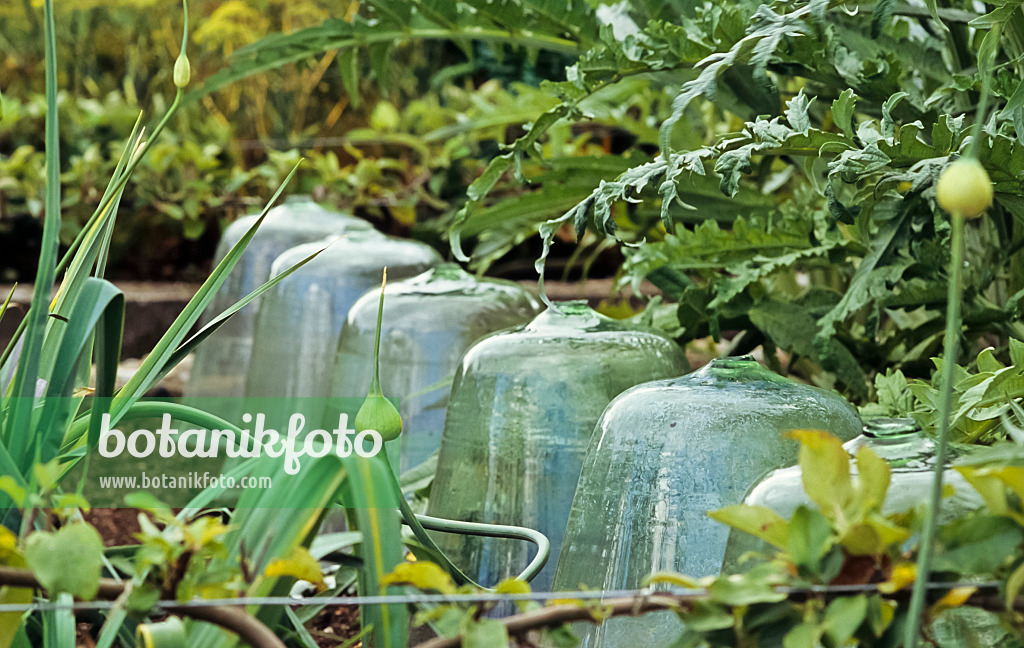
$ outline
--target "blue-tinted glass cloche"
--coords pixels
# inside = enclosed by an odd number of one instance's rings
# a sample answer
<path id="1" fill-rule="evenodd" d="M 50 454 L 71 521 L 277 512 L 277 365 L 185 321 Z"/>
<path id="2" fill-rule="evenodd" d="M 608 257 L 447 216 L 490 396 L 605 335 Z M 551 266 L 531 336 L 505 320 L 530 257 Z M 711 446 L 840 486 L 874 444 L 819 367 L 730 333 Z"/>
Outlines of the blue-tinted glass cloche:
<path id="1" fill-rule="evenodd" d="M 609 401 L 624 390 L 642 382 L 683 373 L 687 368 L 685 357 L 676 344 L 658 333 L 604 317 L 580 302 L 568 302 L 549 308 L 528 324 L 485 337 L 467 351 L 454 379 L 428 513 L 450 519 L 525 526 L 539 530 L 551 539 L 552 559 L 532 584 L 535 590 L 549 590 L 554 566 L 585 451 L 599 415 Z M 482 583 L 494 584 L 519 572 L 532 554 L 527 544 L 501 539 L 438 535 L 440 545 L 460 568 Z"/>
<path id="2" fill-rule="evenodd" d="M 300 245 L 283 253 L 273 264 L 270 276 L 275 276 L 330 243 L 326 249 L 310 262 L 283 280 L 266 294 L 258 317 L 246 385 L 246 395 L 252 397 L 324 397 L 329 393 L 338 337 L 349 310 L 362 294 L 381 283 L 383 269 L 387 266 L 389 279 L 401 279 L 417 275 L 441 263 L 442 259 L 434 249 L 419 242 L 395 238 L 371 231 L 353 232 L 342 238 Z"/>
<path id="3" fill-rule="evenodd" d="M 452 380 L 462 354 L 478 339 L 489 333 L 527 322 L 537 314 L 540 305 L 532 294 L 515 283 L 491 279 L 478 279 L 453 264 L 445 264 L 413 278 L 387 283 L 381 334 L 380 371 L 383 393 L 399 399 L 403 423 L 401 439 L 401 466 L 403 470 L 420 464 L 439 448 Z M 343 397 L 360 397 L 367 393 L 372 373 L 372 355 L 380 288 L 364 294 L 349 311 L 339 339 L 331 395 Z"/>
<path id="4" fill-rule="evenodd" d="M 258 287 L 270 277 L 271 264 L 280 254 L 297 245 L 353 231 L 371 229 L 370 223 L 358 218 L 324 208 L 305 196 L 288 197 L 284 203 L 270 210 L 236 265 L 204 314 L 204 324 Z M 241 310 L 198 347 L 185 396 L 240 396 L 244 393 L 245 377 L 250 358 L 253 332 L 261 300 L 257 300 Z M 259 215 L 248 215 L 240 218 L 226 228 L 216 250 L 214 265 L 220 262 L 257 220 Z"/>

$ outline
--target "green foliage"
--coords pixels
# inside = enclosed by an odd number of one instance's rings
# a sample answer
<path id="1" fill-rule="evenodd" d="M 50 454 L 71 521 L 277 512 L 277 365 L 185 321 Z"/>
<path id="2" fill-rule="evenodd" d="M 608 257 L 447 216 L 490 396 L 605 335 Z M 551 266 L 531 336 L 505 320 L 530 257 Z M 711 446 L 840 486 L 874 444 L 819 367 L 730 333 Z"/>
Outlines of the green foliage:
<path id="1" fill-rule="evenodd" d="M 134 556 L 134 574 L 145 575 L 145 582 L 133 589 L 132 595 L 136 605 L 152 599 L 188 601 L 197 596 L 208 598 L 231 598 L 244 588 L 239 569 L 215 568 L 209 562 L 214 559 L 226 557 L 227 553 L 224 537 L 230 530 L 215 516 L 204 516 L 191 521 L 178 520 L 167 507 L 156 506 L 139 513 L 141 532 L 138 537 L 140 545 Z"/>
<path id="2" fill-rule="evenodd" d="M 638 286 L 645 277 L 678 303 L 682 341 L 734 330 L 733 351 L 742 352 L 761 344 L 809 360 L 814 381 L 839 385 L 861 402 L 871 398 L 870 381 L 877 370 L 896 369 L 923 378 L 938 347 L 949 228 L 934 202 L 934 183 L 940 171 L 963 150 L 967 124 L 961 113 L 972 104 L 984 71 L 994 72 L 993 90 L 1002 107 L 982 131 L 979 158 L 995 183 L 996 204 L 987 220 L 968 231 L 970 263 L 964 301 L 965 336 L 972 340 L 988 334 L 1020 338 L 1015 292 L 1024 285 L 1010 269 L 1019 246 L 1019 178 L 1024 169 L 1024 152 L 1019 142 L 1023 96 L 1019 81 L 1024 28 L 1016 6 L 979 16 L 973 6 L 925 15 L 885 1 L 872 12 L 851 13 L 840 3 L 813 2 L 665 7 L 639 5 L 592 12 L 575 3 L 577 32 L 554 20 L 532 34 L 569 41 L 580 57 L 561 80 L 543 87 L 558 102 L 525 121 L 524 133 L 504 148 L 466 190 L 467 200 L 454 216 L 450 239 L 455 256 L 465 259 L 462 237 L 474 236 L 473 260 L 483 267 L 538 230 L 543 244 L 537 268 L 542 272 L 553 243 L 574 229 L 580 244 L 612 237 L 626 257 L 620 279 Z M 610 120 L 646 138 L 654 122 L 659 156 L 638 156 L 624 169 L 602 164 L 587 191 L 583 183 L 555 191 L 545 170 L 558 163 L 566 125 L 607 118 L 592 108 L 602 94 L 626 86 L 655 106 L 643 127 L 622 118 Z M 247 49 L 220 78 L 226 81 L 335 47 L 348 51 L 376 46 L 359 17 L 268 39 Z M 367 13 L 422 39 L 464 37 L 496 42 L 489 3 L 454 3 L 446 18 L 420 2 L 391 13 L 372 3 Z M 501 4 L 533 27 L 540 25 L 528 1 Z M 518 39 L 529 46 L 559 48 L 554 43 Z M 573 154 L 603 163 L 593 149 Z M 534 189 L 516 192 L 508 175 Z M 673 93 L 672 105 L 658 105 L 665 92 Z M 564 209 L 555 197 L 578 199 Z M 798 322 L 798 334 L 780 323 Z"/>
<path id="3" fill-rule="evenodd" d="M 42 248 L 31 307 L 0 363 L 14 374 L 0 409 L 0 492 L 15 504 L 18 515 L 5 515 L 4 524 L 21 521 L 21 538 L 3 529 L 2 564 L 28 568 L 57 601 L 95 596 L 102 568 L 108 566 L 98 532 L 75 518 L 86 503 L 65 488 L 62 477 L 97 445 L 100 417 L 109 414 L 111 423 L 149 412 L 137 400 L 206 337 L 244 306 L 318 254 L 314 253 L 219 314 L 194 335 L 188 335 L 253 236 L 270 205 L 217 266 L 127 383 L 114 393 L 114 381 L 124 320 L 124 299 L 119 290 L 103 277 L 118 207 L 129 178 L 149 151 L 183 98 L 180 86 L 171 106 L 145 141 L 136 122 L 104 194 L 62 260 L 57 246 L 62 217 L 55 44 L 52 5 L 46 1 L 46 174 Z M 120 563 L 136 580 L 129 604 L 147 615 L 158 598 L 185 600 L 198 596 L 231 596 L 242 591 L 255 594 L 282 593 L 294 573 L 286 565 L 310 543 L 321 512 L 337 499 L 343 483 L 362 506 L 360 525 L 367 529 L 362 566 L 367 575 L 384 572 L 400 559 L 401 543 L 397 519 L 382 521 L 395 505 L 391 482 L 360 473 L 364 463 L 353 459 L 341 471 L 331 458 L 310 467 L 286 494 L 301 499 L 305 507 L 288 507 L 283 495 L 249 491 L 241 497 L 231 530 L 215 518 L 188 511 L 177 517 L 150 497 L 135 498 L 163 528 L 141 515 L 141 544 L 131 563 Z M 66 646 L 74 643 L 74 616 L 68 608 L 43 615 L 41 636 L 45 645 Z M 396 630 L 404 627 L 404 609 L 385 607 L 379 617 L 392 619 L 376 627 L 377 646 L 405 645 Z M 101 644 L 109 647 L 120 633 L 126 618 L 123 607 L 113 609 L 101 633 Z M 226 423 L 192 408 L 176 406 L 176 417 L 210 427 L 224 427 Z M 234 642 L 205 627 L 190 632 L 190 640 L 211 647 Z M 6 645 L 25 632 L 20 622 L 5 616 L 0 621 L 0 639 Z M 48 505 L 61 510 L 61 528 L 51 532 Z M 264 608 L 259 618 L 271 624 L 281 615 L 280 608 Z M 17 603 L 25 597 L 20 589 L 4 590 L 4 599 Z M 284 557 L 286 569 L 265 569 L 277 557 Z M 50 295 L 57 276 L 62 274 L 59 290 Z M 219 493 L 203 492 L 204 504 Z M 247 558 L 246 551 L 257 551 L 256 559 Z M 95 389 L 89 387 L 95 365 Z"/>
<path id="4" fill-rule="evenodd" d="M 731 646 L 738 636 L 760 642 L 782 639 L 783 646 L 887 646 L 898 637 L 907 610 L 890 597 L 914 580 L 913 546 L 907 544 L 920 522 L 915 511 L 882 515 L 889 479 L 889 466 L 865 446 L 858 451 L 856 479 L 849 473 L 850 459 L 839 440 L 821 431 L 797 431 L 792 434 L 802 443 L 799 463 L 807 496 L 815 505 L 798 507 L 789 521 L 766 509 L 738 504 L 710 514 L 713 518 L 772 543 L 778 550 L 771 562 L 759 564 L 741 576 L 723 576 L 696 582 L 707 589 L 713 604 L 715 587 L 721 582 L 735 582 L 747 596 L 755 593 L 766 574 L 777 574 L 771 584 L 797 588 L 811 584 L 879 583 L 877 593 L 853 593 L 832 598 L 811 595 L 804 600 L 755 600 L 772 606 L 713 609 L 717 622 L 708 624 L 708 603 L 702 600 L 679 613 L 688 626 L 683 645 Z M 997 508 L 1006 501 L 999 496 L 1013 480 L 1006 472 L 1006 446 L 992 464 L 982 459 L 959 469 L 979 492 L 988 491 L 988 509 L 949 523 L 940 530 L 937 569 L 947 579 L 1008 577 L 1009 569 L 1024 537 L 1011 511 Z M 925 636 L 936 638 L 954 618 L 968 618 L 963 611 L 975 589 L 950 590 L 932 604 L 926 617 L 932 625 Z M 982 615 L 975 633 L 997 628 L 994 617 Z M 997 638 L 1006 640 L 1005 631 L 995 630 Z M 734 607 L 745 601 L 725 601 Z M 1007 622 L 1015 616 L 1006 612 Z M 1019 446 L 1010 452 L 1019 454 Z"/>
<path id="5" fill-rule="evenodd" d="M 509 644 L 509 634 L 505 625 L 500 620 L 484 616 L 495 607 L 495 603 L 449 603 L 434 605 L 422 605 L 412 621 L 414 625 L 427 625 L 441 637 L 462 636 L 463 645 L 481 648 L 498 648 Z M 403 562 L 385 577 L 385 582 L 421 591 L 453 595 L 480 595 L 486 593 L 525 595 L 531 592 L 529 585 L 521 580 L 509 579 L 502 581 L 491 592 L 471 585 L 456 586 L 450 575 L 433 562 L 418 560 L 414 562 Z M 570 648 L 578 644 L 578 640 L 566 627 L 542 628 L 534 637 L 540 645 Z M 542 610 L 541 605 L 531 600 L 516 601 L 518 612 L 522 614 Z"/>
<path id="6" fill-rule="evenodd" d="M 840 386 L 861 403 L 870 399 L 874 373 L 897 368 L 913 378 L 926 378 L 938 349 L 949 227 L 934 205 L 934 182 L 941 170 L 962 151 L 983 70 L 992 72 L 997 112 L 983 130 L 979 157 L 995 183 L 996 204 L 984 221 L 969 228 L 964 337 L 1022 337 L 1019 322 L 1020 176 L 1024 158 L 1018 139 L 1024 120 L 1024 89 L 1019 81 L 1024 27 L 1015 4 L 981 16 L 972 5 L 925 12 L 882 1 L 870 13 L 827 2 L 713 5 L 674 3 L 603 5 L 528 0 L 400 3 L 372 0 L 329 19 L 315 3 L 304 3 L 283 33 L 259 10 L 229 2 L 211 13 L 203 53 L 232 53 L 231 63 L 216 70 L 200 60 L 189 110 L 238 105 L 240 94 L 265 92 L 267 78 L 281 78 L 304 115 L 325 96 L 301 90 L 319 82 L 345 88 L 347 96 L 330 111 L 330 130 L 296 128 L 292 134 L 323 136 L 341 126 L 346 153 L 314 151 L 309 185 L 321 184 L 338 202 L 433 236 L 449 227 L 453 254 L 486 269 L 539 231 L 543 244 L 539 269 L 555 244 L 573 239 L 594 252 L 618 244 L 625 259 L 619 278 L 638 287 L 646 277 L 678 303 L 680 342 L 727 332 L 734 352 L 783 349 L 793 358 L 792 367 L 817 383 Z M 190 187 L 181 196 L 153 196 L 155 208 L 185 222 L 187 235 L 202 231 L 194 214 L 233 208 L 282 165 L 274 159 L 228 178 L 179 179 Z M 538 90 L 496 83 L 511 59 L 536 72 L 544 61 L 567 64 Z M 203 166 L 186 144 L 170 149 L 168 170 Z M 496 80 L 465 92 L 465 73 L 483 71 Z M 605 128 L 634 142 L 609 156 Z M 217 154 L 238 161 L 238 151 L 227 145 Z M 426 91 L 412 73 L 435 80 Z M 144 184 L 171 194 L 171 183 Z M 492 111 L 472 112 L 499 97 Z"/>
<path id="7" fill-rule="evenodd" d="M 673 645 L 715 648 L 767 645 L 793 647 L 896 646 L 908 614 L 901 591 L 915 579 L 915 535 L 921 523 L 918 510 L 882 514 L 888 489 L 889 465 L 865 447 L 856 456 L 857 475 L 850 473 L 850 458 L 839 440 L 823 432 L 805 430 L 792 433 L 802 443 L 799 461 L 810 506 L 799 506 L 788 521 L 768 509 L 739 505 L 713 512 L 711 517 L 769 542 L 777 551 L 739 573 L 695 579 L 672 573 L 655 573 L 644 580 L 644 586 L 676 586 L 690 591 L 677 595 L 660 591 L 637 600 L 636 607 L 656 599 L 675 610 L 686 629 Z M 1020 445 L 1004 443 L 957 469 L 984 495 L 988 507 L 940 528 L 937 579 L 951 581 L 999 579 L 1004 583 L 1007 606 L 1014 602 L 1024 580 L 1019 558 L 1024 534 L 1020 505 L 1024 459 Z M 925 640 L 941 646 L 960 646 L 971 640 L 1007 647 L 1020 645 L 1017 612 L 975 608 L 977 588 L 969 586 L 936 591 L 926 614 Z M 506 646 L 512 625 L 481 617 L 490 604 L 448 604 L 426 609 L 416 616 L 445 636 L 457 634 L 486 647 Z M 566 626 L 550 626 L 555 609 L 525 602 L 515 623 L 516 631 L 532 627 L 544 634 L 527 638 L 544 645 L 577 645 Z M 455 588 L 451 578 L 434 564 L 418 562 L 399 566 L 387 579 L 431 592 L 470 593 L 469 588 Z M 609 618 L 605 602 L 567 599 L 550 602 L 548 606 L 586 608 L 596 624 Z M 821 589 L 828 585 L 864 585 L 864 592 Z M 497 591 L 529 591 L 523 583 L 505 582 Z"/>
<path id="8" fill-rule="evenodd" d="M 25 547 L 25 561 L 45 588 L 53 594 L 67 593 L 84 600 L 90 600 L 97 594 L 103 558 L 103 543 L 97 531 L 89 524 L 78 523 L 65 526 L 55 532 L 37 531 L 28 537 Z"/>
<path id="9" fill-rule="evenodd" d="M 1024 402 L 1024 343 L 1012 337 L 1007 347 L 998 353 L 991 346 L 981 351 L 970 366 L 956 366 L 953 390 L 950 426 L 951 440 L 957 443 L 977 443 L 988 444 L 1012 434 L 1024 418 L 1024 410 L 1019 409 Z M 938 430 L 939 418 L 937 410 L 941 392 L 940 379 L 945 362 L 942 358 L 934 358 L 935 371 L 931 380 L 909 380 L 898 370 L 876 375 L 874 382 L 876 401 L 861 408 L 862 414 L 868 417 L 913 417 L 926 432 L 933 434 Z"/>

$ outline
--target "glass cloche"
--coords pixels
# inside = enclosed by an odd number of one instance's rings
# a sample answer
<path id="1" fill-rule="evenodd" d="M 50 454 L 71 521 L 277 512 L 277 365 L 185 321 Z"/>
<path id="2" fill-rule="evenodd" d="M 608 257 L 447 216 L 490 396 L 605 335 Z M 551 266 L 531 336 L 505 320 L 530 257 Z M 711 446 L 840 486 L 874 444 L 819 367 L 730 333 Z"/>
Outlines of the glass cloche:
<path id="1" fill-rule="evenodd" d="M 249 243 L 238 262 L 204 314 L 204 324 L 263 284 L 270 276 L 271 265 L 280 254 L 297 245 L 348 232 L 372 229 L 368 222 L 350 215 L 330 210 L 314 202 L 307 196 L 296 196 L 271 209 Z M 244 393 L 245 377 L 251 353 L 252 338 L 261 298 L 242 309 L 196 349 L 194 363 L 186 390 L 186 398 L 215 396 L 222 397 L 240 396 Z M 214 265 L 220 262 L 257 220 L 259 215 L 246 215 L 231 223 L 223 232 L 215 254 Z"/>
<path id="2" fill-rule="evenodd" d="M 480 522 L 526 526 L 543 532 L 551 541 L 551 561 L 532 583 L 535 590 L 549 589 L 585 450 L 602 409 L 620 392 L 641 382 L 684 373 L 688 364 L 677 344 L 655 332 L 602 316 L 582 302 L 568 302 L 549 308 L 528 324 L 485 337 L 468 350 L 454 379 L 428 513 L 446 518 Z M 492 584 L 516 574 L 528 561 L 528 550 L 524 543 L 502 539 L 438 535 L 439 543 L 458 566 L 481 583 Z"/>
<path id="3" fill-rule="evenodd" d="M 749 487 L 769 470 L 795 462 L 799 443 L 782 437 L 786 431 L 802 428 L 826 429 L 845 441 L 859 434 L 862 425 L 857 411 L 838 394 L 787 379 L 760 366 L 752 357 L 721 358 L 684 377 L 644 383 L 623 393 L 606 407 L 591 440 L 573 502 L 554 581 L 555 590 L 585 587 L 612 590 L 638 588 L 646 575 L 658 571 L 674 571 L 697 577 L 720 573 L 729 529 L 707 517 L 706 512 L 740 502 Z M 600 626 L 581 628 L 587 648 L 653 644 L 676 638 L 681 627 L 674 615 L 663 614 L 643 619 L 613 619 Z"/>
<path id="4" fill-rule="evenodd" d="M 362 294 L 381 284 L 383 268 L 387 267 L 389 279 L 401 279 L 417 275 L 441 263 L 442 259 L 434 249 L 420 242 L 390 237 L 373 230 L 352 233 L 344 237 L 296 246 L 280 255 L 271 268 L 271 276 L 275 276 L 324 246 L 328 246 L 321 254 L 284 280 L 265 295 L 257 320 L 246 384 L 246 395 L 250 397 L 322 397 L 328 395 L 338 337 L 349 310 Z"/>
<path id="5" fill-rule="evenodd" d="M 462 354 L 478 339 L 489 333 L 529 321 L 539 310 L 538 301 L 530 292 L 513 282 L 476 278 L 454 264 L 445 264 L 412 278 L 387 283 L 381 335 L 380 375 L 384 394 L 399 400 L 403 423 L 401 439 L 401 470 L 421 464 L 439 447 L 452 380 Z M 360 397 L 367 393 L 372 373 L 372 354 L 380 289 L 376 288 L 363 295 L 349 311 L 339 339 L 334 368 L 332 395 L 342 397 Z"/>

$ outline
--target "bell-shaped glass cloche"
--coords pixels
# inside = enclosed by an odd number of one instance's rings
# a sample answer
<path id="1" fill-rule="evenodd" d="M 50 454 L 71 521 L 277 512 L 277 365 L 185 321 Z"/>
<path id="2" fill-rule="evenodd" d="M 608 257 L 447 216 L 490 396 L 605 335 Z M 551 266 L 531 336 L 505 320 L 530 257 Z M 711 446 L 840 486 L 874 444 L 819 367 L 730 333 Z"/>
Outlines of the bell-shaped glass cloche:
<path id="1" fill-rule="evenodd" d="M 551 540 L 551 561 L 532 583 L 535 590 L 548 590 L 583 456 L 598 417 L 608 402 L 622 391 L 641 382 L 684 373 L 688 364 L 677 344 L 655 332 L 607 318 L 578 301 L 549 307 L 529 324 L 489 335 L 468 349 L 454 378 L 428 513 L 450 519 L 525 526 L 539 530 Z M 439 544 L 460 568 L 481 583 L 494 584 L 517 573 L 528 561 L 528 550 L 524 543 L 501 539 L 439 535 Z"/>
<path id="2" fill-rule="evenodd" d="M 386 286 L 381 336 L 380 371 L 383 393 L 399 399 L 403 423 L 401 439 L 401 470 L 421 464 L 439 447 L 452 380 L 462 354 L 478 339 L 489 333 L 527 322 L 539 311 L 538 301 L 527 290 L 512 282 L 476 278 L 454 264 L 445 264 L 412 278 L 390 283 Z M 339 338 L 331 395 L 339 397 L 361 397 L 367 393 L 372 373 L 373 348 L 380 288 L 362 295 L 349 312 Z"/>
<path id="3" fill-rule="evenodd" d="M 348 232 L 371 229 L 370 223 L 358 218 L 324 208 L 307 196 L 294 196 L 270 210 L 236 265 L 204 314 L 204 324 L 258 287 L 270 277 L 271 264 L 280 254 L 297 245 Z M 252 339 L 260 300 L 256 300 L 237 313 L 197 349 L 185 397 L 240 396 L 244 393 L 245 377 L 250 358 Z M 257 220 L 259 215 L 246 215 L 235 221 L 224 230 L 216 251 L 214 265 L 220 262 Z"/>
<path id="4" fill-rule="evenodd" d="M 278 257 L 271 268 L 271 277 L 278 274 L 327 245 L 326 249 L 303 267 L 283 280 L 265 295 L 257 320 L 246 384 L 246 395 L 252 397 L 324 397 L 329 393 L 337 340 L 349 310 L 362 294 L 381 283 L 383 269 L 387 267 L 389 279 L 401 279 L 417 275 L 441 263 L 442 259 L 434 249 L 420 242 L 389 237 L 373 230 L 364 232 L 354 232 L 340 239 L 319 241 L 294 247 Z"/>
<path id="5" fill-rule="evenodd" d="M 638 588 L 646 575 L 658 571 L 672 571 L 698 577 L 720 573 L 729 529 L 707 517 L 706 512 L 739 502 L 752 484 L 770 470 L 795 462 L 799 444 L 782 436 L 789 430 L 803 428 L 825 429 L 846 441 L 859 434 L 862 425 L 857 411 L 838 394 L 789 380 L 760 366 L 751 356 L 715 359 L 708 366 L 683 377 L 645 383 L 623 393 L 607 406 L 593 434 L 574 498 L 554 581 L 555 590 L 585 587 L 613 590 Z M 673 632 L 681 627 L 676 619 L 663 616 L 642 619 L 615 619 L 595 628 L 583 628 L 587 647 L 636 645 L 674 639 Z"/>
<path id="6" fill-rule="evenodd" d="M 882 510 L 883 514 L 904 512 L 928 500 L 934 473 L 935 449 L 933 441 L 923 434 L 912 419 L 876 418 L 865 423 L 862 435 L 846 443 L 844 447 L 851 456 L 850 472 L 855 478 L 858 472 L 855 456 L 861 447 L 868 447 L 890 465 L 890 484 Z M 773 471 L 753 487 L 743 501 L 747 504 L 767 507 L 788 520 L 799 505 L 816 507 L 805 492 L 800 465 L 795 465 Z M 940 523 L 963 515 L 982 506 L 983 502 L 977 493 L 958 472 L 946 467 L 942 481 L 953 488 L 952 495 L 943 499 L 939 517 Z M 747 551 L 771 554 L 770 546 L 750 535 L 735 530 L 730 533 L 724 568 L 735 572 L 739 567 L 738 560 Z"/>

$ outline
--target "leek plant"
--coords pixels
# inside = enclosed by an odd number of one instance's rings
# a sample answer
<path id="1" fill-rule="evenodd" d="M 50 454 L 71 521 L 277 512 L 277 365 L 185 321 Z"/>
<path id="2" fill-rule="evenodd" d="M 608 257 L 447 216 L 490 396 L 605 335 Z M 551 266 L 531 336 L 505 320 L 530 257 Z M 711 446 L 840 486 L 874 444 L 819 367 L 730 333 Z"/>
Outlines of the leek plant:
<path id="1" fill-rule="evenodd" d="M 169 108 L 148 134 L 138 120 L 96 211 L 62 257 L 58 237 L 61 226 L 60 168 L 53 1 L 44 2 L 47 110 L 45 123 L 46 163 L 45 214 L 37 277 L 29 310 L 0 360 L 9 380 L 0 399 L 0 494 L 10 510 L 21 509 L 22 516 L 7 515 L 0 562 L 4 567 L 30 567 L 55 601 L 70 602 L 72 594 L 84 599 L 96 594 L 100 569 L 91 569 L 106 561 L 94 530 L 71 520 L 54 535 L 43 530 L 47 517 L 36 512 L 50 502 L 67 510 L 86 506 L 77 489 L 63 487 L 62 480 L 77 463 L 88 469 L 89 452 L 96 447 L 99 418 L 108 413 L 112 425 L 124 419 L 148 414 L 140 398 L 203 340 L 254 299 L 317 255 L 312 254 L 215 317 L 195 335 L 188 335 L 243 252 L 271 206 L 285 188 L 281 186 L 247 234 L 230 251 L 160 339 L 137 372 L 121 389 L 114 390 L 124 322 L 125 295 L 104 277 L 109 247 L 123 188 L 178 107 L 189 81 L 187 20 L 173 77 L 177 92 Z M 229 546 L 252 548 L 267 538 L 266 558 L 286 554 L 293 545 L 311 540 L 319 511 L 336 498 L 346 475 L 323 463 L 306 473 L 304 482 L 287 497 L 301 499 L 302 507 L 288 508 L 288 501 L 242 501 L 239 506 L 253 506 L 235 519 L 234 529 L 226 540 Z M 48 648 L 75 646 L 75 621 L 70 607 L 44 612 L 39 632 Z M 0 613 L 0 647 L 33 645 L 27 625 L 36 621 L 16 613 Z M 100 632 L 99 647 L 108 648 L 117 640 L 134 646 L 133 634 L 125 628 L 127 613 L 116 607 Z M 194 408 L 176 407 L 174 416 L 183 421 L 224 427 L 228 424 Z M 0 603 L 27 603 L 32 597 L 26 588 L 2 588 Z M 60 546 L 74 537 L 63 532 L 74 528 L 80 542 Z M 390 552 L 399 551 L 399 534 L 394 532 Z M 57 493 L 51 501 L 38 496 L 42 492 Z M 198 645 L 214 646 L 223 643 L 201 641 Z M 0 311 L 6 311 L 10 295 Z M 336 473 L 324 480 L 324 472 Z M 260 585 L 272 590 L 273 583 Z"/>
<path id="2" fill-rule="evenodd" d="M 32 646 L 39 635 L 47 648 L 73 648 L 77 639 L 72 600 L 93 598 L 111 583 L 99 579 L 103 565 L 116 576 L 96 531 L 80 521 L 79 511 L 89 506 L 81 495 L 85 478 L 72 488 L 65 484 L 73 467 L 88 473 L 89 456 L 98 444 L 100 421 L 108 415 L 107 425 L 155 414 L 155 405 L 140 398 L 190 352 L 242 308 L 316 256 L 318 251 L 270 280 L 188 336 L 285 186 L 280 187 L 255 223 L 222 260 L 124 386 L 114 390 L 123 330 L 125 301 L 123 293 L 104 277 L 110 242 L 122 193 L 132 174 L 180 104 L 190 80 L 187 13 L 180 54 L 174 66 L 175 99 L 150 133 L 136 124 L 96 211 L 62 257 L 59 248 L 61 209 L 53 0 L 45 0 L 46 84 L 46 186 L 42 246 L 32 300 L 28 312 L 0 359 L 3 376 L 11 376 L 0 399 L 0 497 L 11 512 L 0 529 L 0 568 L 30 569 L 18 583 L 0 582 L 0 604 L 32 602 L 31 584 L 45 588 L 58 606 L 37 616 L 0 612 L 0 648 Z M 413 527 L 417 550 L 465 579 L 434 545 L 424 528 L 525 539 L 538 544 L 538 555 L 523 573 L 527 579 L 542 567 L 547 556 L 547 539 L 526 529 L 447 521 L 413 515 L 385 457 L 368 458 L 327 456 L 314 461 L 288 480 L 289 489 L 244 490 L 228 527 L 198 516 L 224 492 L 211 486 L 175 516 L 152 497 L 137 495 L 127 501 L 165 524 L 164 532 L 146 522 L 141 539 L 164 549 L 173 548 L 174 534 L 191 536 L 204 560 L 195 569 L 238 575 L 234 591 L 249 598 L 287 595 L 295 578 L 308 575 L 314 539 L 325 511 L 341 499 L 350 503 L 354 532 L 318 544 L 318 556 L 354 545 L 363 593 L 384 594 L 392 590 L 386 577 L 403 559 L 402 519 Z M 152 609 L 163 592 L 155 590 L 149 578 L 164 566 L 139 549 L 132 583 L 117 588 L 133 592 L 108 611 L 97 641 L 98 648 L 120 644 L 164 648 L 183 644 L 215 647 L 236 645 L 237 638 L 210 624 L 133 625 L 127 609 Z M 364 628 L 376 646 L 402 648 L 407 644 L 408 610 L 400 604 L 363 609 Z M 271 629 L 290 628 L 300 642 L 309 643 L 299 615 L 280 606 L 250 606 L 246 611 Z M 177 420 L 212 429 L 235 428 L 231 424 L 192 406 L 159 404 Z M 233 475 L 258 473 L 285 481 L 284 464 L 269 457 L 258 457 L 232 467 Z M 45 509 L 62 511 L 62 528 L 51 533 Z M 186 569 L 190 559 L 175 556 Z M 0 309 L 1 317 L 10 301 L 10 294 Z"/>

